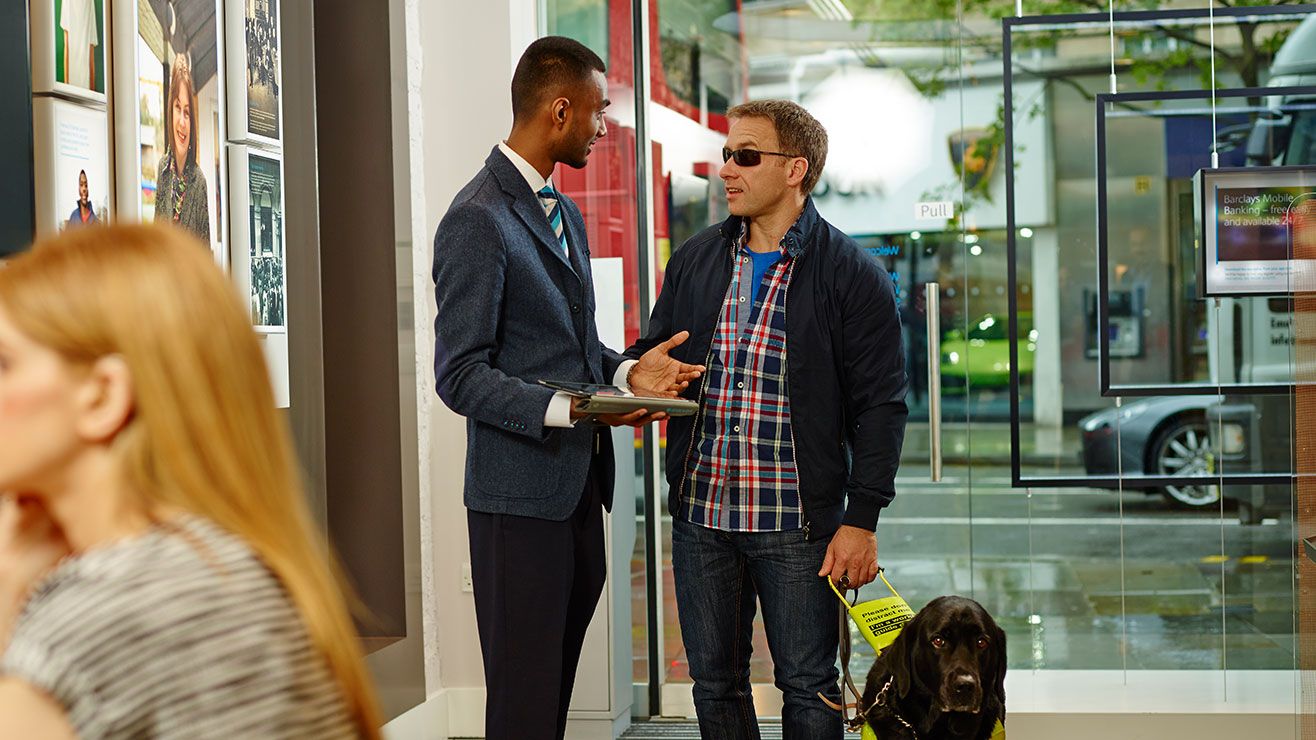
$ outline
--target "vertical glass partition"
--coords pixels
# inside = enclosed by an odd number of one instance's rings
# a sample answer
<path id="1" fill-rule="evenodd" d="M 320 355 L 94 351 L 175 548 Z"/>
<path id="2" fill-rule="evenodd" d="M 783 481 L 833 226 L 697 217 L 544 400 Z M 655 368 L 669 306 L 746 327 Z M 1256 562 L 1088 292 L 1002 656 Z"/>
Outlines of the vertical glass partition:
<path id="1" fill-rule="evenodd" d="M 1023 267 L 1030 266 L 1037 293 L 1058 285 L 1049 312 L 1017 300 L 1012 317 L 1047 316 L 1037 331 L 1058 341 L 1049 363 L 1039 354 L 1030 375 L 1021 361 L 1012 381 L 1015 452 L 1011 477 L 1032 499 L 1032 570 L 1049 561 L 1079 597 L 1072 613 L 1040 611 L 1030 617 L 1034 668 L 1119 669 L 1119 685 L 1148 687 L 1138 695 L 1151 711 L 1168 711 L 1170 696 L 1190 692 L 1210 705 L 1242 712 L 1295 713 L 1294 668 L 1298 665 L 1295 574 L 1293 284 L 1284 279 L 1248 293 L 1210 279 L 1258 255 L 1205 252 L 1222 227 L 1229 250 L 1239 241 L 1272 240 L 1280 224 L 1230 232 L 1245 216 L 1214 213 L 1200 171 L 1277 172 L 1305 156 L 1291 145 L 1311 102 L 1310 82 L 1285 67 L 1312 26 L 1311 6 L 1269 8 L 1180 10 L 1008 19 L 1003 30 L 1013 97 L 1007 161 L 1016 164 L 1034 144 L 1019 132 L 1032 113 L 1016 92 L 1028 83 L 1046 86 L 1053 113 L 1055 219 L 1045 229 L 1026 224 L 1022 215 L 1031 196 L 1014 182 L 1006 205 L 1012 225 L 1011 259 L 1021 297 Z M 1046 528 L 1062 526 L 1037 510 L 1048 499 L 1092 536 L 1046 545 Z M 1282 248 L 1247 265 L 1285 275 L 1288 256 Z M 1046 423 L 1035 410 L 1046 404 L 1055 411 L 1056 432 L 1044 449 Z M 1054 267 L 1039 269 L 1039 236 L 1055 245 Z"/>
<path id="2" fill-rule="evenodd" d="M 970 31 L 995 38 L 998 26 L 988 18 L 966 19 L 954 3 L 904 4 L 818 0 L 807 2 L 734 2 L 726 0 L 651 0 L 650 39 L 653 62 L 649 107 L 658 189 L 655 230 L 673 251 L 697 232 L 728 217 L 718 155 L 728 131 L 727 110 L 743 101 L 783 97 L 803 105 L 828 129 L 828 161 L 812 197 L 821 216 L 852 237 L 892 276 L 904 329 L 901 347 L 910 373 L 910 419 L 895 502 L 882 516 L 878 531 L 879 557 L 896 588 L 917 607 L 939 594 L 974 590 L 974 446 L 991 447 L 1002 461 L 1008 445 L 1008 368 L 1005 360 L 1007 309 L 1003 214 L 980 213 L 964 190 L 998 188 L 1000 57 L 964 40 Z M 689 673 L 670 581 L 670 557 L 663 557 L 663 714 L 692 714 Z M 926 285 L 938 284 L 940 310 L 933 323 L 942 347 L 942 440 L 947 449 L 944 481 L 933 483 L 929 476 L 929 345 Z M 761 718 L 779 715 L 780 695 L 773 686 L 773 664 L 760 620 L 754 631 L 751 677 Z M 875 656 L 856 632 L 854 664 L 863 672 Z M 970 432 L 982 417 L 994 420 L 996 442 L 985 442 Z M 930 219 L 918 216 L 919 203 L 951 204 Z M 670 552 L 670 520 L 663 519 L 662 552 Z M 864 588 L 862 599 L 883 596 L 881 583 Z M 671 253 L 661 251 L 659 269 Z"/>
<path id="3" fill-rule="evenodd" d="M 1204 710 L 1224 704 L 1239 711 L 1286 715 L 1296 711 L 1294 668 L 1299 665 L 1298 535 L 1294 383 L 1304 315 L 1291 284 L 1266 294 L 1212 296 L 1205 289 L 1199 169 L 1296 167 L 1316 163 L 1316 36 L 1311 6 L 1182 9 L 1152 2 L 1082 15 L 1059 14 L 1078 5 L 867 0 L 648 0 L 643 19 L 618 0 L 556 0 L 546 5 L 562 22 L 606 46 L 638 28 L 647 36 L 648 89 L 637 108 L 653 170 L 635 201 L 652 206 L 652 242 L 637 245 L 659 288 L 665 263 L 687 238 L 728 215 L 718 174 L 730 107 L 748 99 L 787 98 L 802 104 L 828 127 L 829 162 L 813 198 L 822 216 L 853 237 L 893 276 L 899 294 L 911 411 L 895 500 L 879 522 L 879 560 L 915 609 L 942 593 L 960 593 L 982 601 L 1007 631 L 1013 698 L 1038 711 L 1104 712 L 1105 688 L 1122 687 L 1124 705 L 1148 712 Z M 679 717 L 693 712 L 671 578 L 669 518 L 660 515 L 642 525 L 654 547 L 634 567 L 648 574 L 647 621 L 637 627 L 637 658 L 661 686 L 655 713 Z M 944 478 L 930 480 L 929 350 L 939 342 Z M 762 717 L 780 708 L 762 629 L 756 632 L 751 674 Z M 924 296 L 927 283 L 938 284 L 939 308 L 931 336 Z M 650 469 L 648 496 L 666 502 L 660 463 Z M 872 658 L 857 640 L 858 666 Z M 661 432 L 651 444 L 667 455 Z"/>

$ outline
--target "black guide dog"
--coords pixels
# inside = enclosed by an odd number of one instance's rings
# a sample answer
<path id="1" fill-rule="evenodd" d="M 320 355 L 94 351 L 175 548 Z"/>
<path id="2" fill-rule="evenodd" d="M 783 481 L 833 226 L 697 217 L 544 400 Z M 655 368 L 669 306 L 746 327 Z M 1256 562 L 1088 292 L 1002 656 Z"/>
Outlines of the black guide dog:
<path id="1" fill-rule="evenodd" d="M 1005 722 L 1006 636 L 990 615 L 977 601 L 959 596 L 941 596 L 925 606 L 875 662 L 868 675 L 860 705 L 878 740 L 989 740 L 997 721 Z"/>

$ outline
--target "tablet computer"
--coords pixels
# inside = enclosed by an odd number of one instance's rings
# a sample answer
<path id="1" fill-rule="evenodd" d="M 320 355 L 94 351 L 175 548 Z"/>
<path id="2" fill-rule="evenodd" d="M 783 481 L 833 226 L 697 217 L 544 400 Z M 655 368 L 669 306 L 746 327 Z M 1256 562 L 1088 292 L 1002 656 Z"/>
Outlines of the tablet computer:
<path id="1" fill-rule="evenodd" d="M 589 414 L 614 413 L 630 413 L 643 408 L 651 413 L 663 412 L 671 416 L 685 416 L 694 414 L 698 409 L 698 405 L 695 401 L 679 398 L 664 398 L 637 396 L 615 386 L 609 385 L 560 381 L 540 380 L 539 384 L 583 400 L 576 405 L 579 410 Z"/>

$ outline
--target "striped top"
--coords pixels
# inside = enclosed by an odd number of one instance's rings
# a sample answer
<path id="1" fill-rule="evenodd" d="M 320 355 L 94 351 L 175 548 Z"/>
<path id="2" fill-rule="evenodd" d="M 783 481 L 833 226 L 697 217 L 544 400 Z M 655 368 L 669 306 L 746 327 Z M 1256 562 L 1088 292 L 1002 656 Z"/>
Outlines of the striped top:
<path id="1" fill-rule="evenodd" d="M 795 455 L 787 377 L 786 299 L 799 248 L 792 250 L 783 242 L 777 261 L 767 269 L 759 284 L 754 284 L 755 263 L 748 247 L 748 223 L 742 229 L 736 263 L 713 339 L 702 415 L 697 423 L 697 443 L 687 464 L 688 492 L 682 497 L 678 515 L 695 524 L 719 530 L 747 532 L 789 531 L 803 527 L 803 513 Z"/>
<path id="2" fill-rule="evenodd" d="M 355 724 L 322 655 L 312 648 L 305 628 L 286 591 L 245 542 L 201 518 L 184 517 L 135 538 L 67 558 L 35 588 L 16 623 L 9 646 L 0 659 L 0 675 L 15 677 L 50 695 L 63 708 L 72 727 L 83 738 L 355 738 Z"/>

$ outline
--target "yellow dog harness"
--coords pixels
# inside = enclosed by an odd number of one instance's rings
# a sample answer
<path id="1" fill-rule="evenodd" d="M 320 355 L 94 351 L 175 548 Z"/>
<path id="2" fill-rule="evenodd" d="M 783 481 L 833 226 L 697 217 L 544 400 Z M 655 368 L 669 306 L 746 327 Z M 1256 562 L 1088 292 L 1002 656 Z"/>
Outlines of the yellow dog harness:
<path id="1" fill-rule="evenodd" d="M 990 740 L 1005 740 L 1005 731 L 1002 722 L 998 719 L 993 730 Z M 871 726 L 865 722 L 861 732 L 861 740 L 878 740 Z"/>

